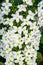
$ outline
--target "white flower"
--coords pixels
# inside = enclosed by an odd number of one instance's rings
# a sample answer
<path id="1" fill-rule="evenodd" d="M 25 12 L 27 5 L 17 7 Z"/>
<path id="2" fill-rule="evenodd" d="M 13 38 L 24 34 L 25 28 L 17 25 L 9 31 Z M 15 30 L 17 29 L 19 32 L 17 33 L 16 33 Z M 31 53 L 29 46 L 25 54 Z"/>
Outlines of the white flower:
<path id="1" fill-rule="evenodd" d="M 1 4 L 3 5 L 1 6 L 5 6 L 5 8 L 8 8 L 13 5 L 10 3 L 9 4 L 9 0 L 6 0 L 6 2 Z"/>
<path id="2" fill-rule="evenodd" d="M 18 30 L 17 26 L 12 26 L 14 27 L 10 30 L 14 30 L 14 32 L 17 32 Z"/>
<path id="3" fill-rule="evenodd" d="M 38 17 L 43 17 L 43 9 L 39 7 L 38 8 Z"/>
<path id="4" fill-rule="evenodd" d="M 22 32 L 22 26 L 16 27 L 18 26 L 12 26 L 14 27 L 10 28 L 13 32 L 18 32 L 20 35 Z"/>
<path id="5" fill-rule="evenodd" d="M 28 34 L 28 30 L 26 30 L 26 26 L 22 28 L 22 30 L 25 36 L 26 35 Z"/>
<path id="6" fill-rule="evenodd" d="M 43 26 L 43 18 L 41 16 L 38 21 L 38 23 L 39 27 Z"/>
<path id="7" fill-rule="evenodd" d="M 32 63 L 28 61 L 27 60 L 27 65 L 32 65 Z"/>
<path id="8" fill-rule="evenodd" d="M 23 60 L 25 59 L 21 57 L 16 60 L 19 62 L 19 65 L 23 65 Z"/>
<path id="9" fill-rule="evenodd" d="M 5 33 L 6 28 L 2 28 L 1 30 L 0 28 L 0 35 L 6 34 Z"/>
<path id="10" fill-rule="evenodd" d="M 31 53 L 33 49 L 32 45 L 30 46 L 26 45 L 25 49 L 23 50 L 27 52 L 23 54 L 28 55 L 26 54 L 30 55 L 31 58 Z"/>
<path id="11" fill-rule="evenodd" d="M 39 7 L 43 7 L 43 0 L 41 1 L 40 1 L 38 5 Z"/>
<path id="12" fill-rule="evenodd" d="M 21 34 L 22 32 L 22 26 L 18 27 L 18 33 Z"/>
<path id="13" fill-rule="evenodd" d="M 36 27 L 36 22 L 32 23 L 31 22 L 30 29 L 35 29 Z"/>
<path id="14" fill-rule="evenodd" d="M 10 53 L 11 51 L 11 47 L 10 49 L 8 44 L 6 47 L 5 45 L 4 51 L 5 49 L 6 53 Z"/>
<path id="15" fill-rule="evenodd" d="M 25 56 L 25 61 L 27 62 L 31 60 L 30 56 L 26 55 L 28 56 Z"/>
<path id="16" fill-rule="evenodd" d="M 9 19 L 10 18 L 7 18 L 4 24 L 10 24 L 8 25 L 13 26 L 13 18 Z"/>
<path id="17" fill-rule="evenodd" d="M 28 44 L 30 40 L 29 39 L 28 37 L 23 38 L 25 39 L 25 44 Z"/>
<path id="18" fill-rule="evenodd" d="M 9 43 L 9 41 L 6 36 L 3 35 L 2 40 L 2 42 L 6 44 L 7 43 Z"/>
<path id="19" fill-rule="evenodd" d="M 12 52 L 10 52 L 8 56 L 8 58 L 10 61 L 14 61 L 14 56 Z"/>
<path id="20" fill-rule="evenodd" d="M 37 44 L 34 44 L 34 48 L 37 50 L 39 50 L 39 43 L 35 43 Z"/>
<path id="21" fill-rule="evenodd" d="M 18 5 L 19 10 L 18 8 L 19 13 L 20 12 L 22 11 L 26 12 L 26 9 L 27 5 Z"/>
<path id="22" fill-rule="evenodd" d="M 32 0 L 24 0 L 22 1 L 27 3 L 25 4 L 32 5 L 33 5 Z"/>
<path id="23" fill-rule="evenodd" d="M 39 1 L 38 8 L 38 15 L 39 19 L 41 16 L 43 19 L 43 1 L 41 1 L 40 3 Z"/>
<path id="24" fill-rule="evenodd" d="M 17 51 L 19 52 L 13 52 L 15 60 L 16 59 L 18 59 L 22 56 L 21 51 Z"/>
<path id="25" fill-rule="evenodd" d="M 23 19 L 23 21 L 22 26 L 27 25 L 29 26 L 31 24 L 31 20 L 30 22 L 27 18 L 25 19 Z"/>
<path id="26" fill-rule="evenodd" d="M 43 26 L 43 1 L 41 1 L 38 5 L 38 18 L 39 16 L 38 23 L 39 27 Z"/>
<path id="27" fill-rule="evenodd" d="M 37 63 L 35 62 L 33 62 L 33 65 L 37 65 Z"/>
<path id="28" fill-rule="evenodd" d="M 17 45 L 19 48 L 22 48 L 22 44 L 24 44 L 22 42 L 18 42 Z"/>
<path id="29" fill-rule="evenodd" d="M 5 51 L 2 50 L 0 55 L 3 57 L 5 56 Z"/>
<path id="30" fill-rule="evenodd" d="M 6 59 L 5 65 L 12 65 L 12 62 L 8 59 L 7 61 Z"/>
<path id="31" fill-rule="evenodd" d="M 38 57 L 37 56 L 37 51 L 34 50 L 34 48 L 31 52 L 31 56 L 34 58 Z"/>
<path id="32" fill-rule="evenodd" d="M 3 19 L 0 21 L 0 23 L 3 23 L 4 24 L 6 19 L 5 18 L 1 18 Z"/>
<path id="33" fill-rule="evenodd" d="M 18 24 L 19 20 L 23 21 L 22 20 L 23 18 L 21 14 L 20 16 L 18 12 L 14 13 L 16 14 L 12 14 L 14 21 L 15 19 Z"/>
<path id="34" fill-rule="evenodd" d="M 28 13 L 27 17 L 28 21 L 30 19 L 34 20 L 34 16 L 35 14 L 30 10 L 28 11 L 29 15 Z"/>
<path id="35" fill-rule="evenodd" d="M 8 8 L 1 7 L 2 11 L 3 14 L 8 15 L 8 14 L 10 11 L 10 9 Z"/>

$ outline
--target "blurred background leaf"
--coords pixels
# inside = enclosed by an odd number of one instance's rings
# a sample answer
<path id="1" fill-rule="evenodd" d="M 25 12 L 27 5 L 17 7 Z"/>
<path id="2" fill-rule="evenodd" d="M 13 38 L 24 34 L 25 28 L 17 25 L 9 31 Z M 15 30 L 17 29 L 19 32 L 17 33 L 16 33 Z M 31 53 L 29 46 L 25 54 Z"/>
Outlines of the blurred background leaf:
<path id="1" fill-rule="evenodd" d="M 12 4 L 17 6 L 18 4 L 22 4 L 24 2 L 21 0 L 10 0 L 10 1 Z"/>
<path id="2" fill-rule="evenodd" d="M 4 65 L 4 63 L 0 62 L 0 65 Z"/>
<path id="3" fill-rule="evenodd" d="M 42 59 L 42 55 L 39 51 L 37 54 L 37 62 L 40 62 Z"/>

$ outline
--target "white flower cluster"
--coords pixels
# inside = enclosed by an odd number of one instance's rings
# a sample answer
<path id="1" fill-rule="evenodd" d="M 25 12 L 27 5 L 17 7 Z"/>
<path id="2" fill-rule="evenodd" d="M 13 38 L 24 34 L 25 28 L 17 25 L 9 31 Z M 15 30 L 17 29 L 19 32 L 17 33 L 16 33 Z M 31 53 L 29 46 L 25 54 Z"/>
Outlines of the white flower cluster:
<path id="1" fill-rule="evenodd" d="M 5 0 L 7 1 L 4 3 L 2 3 L 3 8 L 2 6 L 1 10 L 2 8 L 2 13 L 8 15 L 8 14 L 10 11 L 9 7 L 13 5 L 10 3 L 9 4 L 9 0 Z"/>
<path id="2" fill-rule="evenodd" d="M 41 37 L 40 32 L 38 29 L 38 28 L 35 23 L 32 23 L 30 27 L 32 30 L 29 34 L 28 31 L 26 28 L 26 26 L 22 27 L 21 25 L 18 29 L 16 26 L 13 26 L 13 28 L 8 30 L 8 32 L 5 32 L 3 35 L 1 42 L 3 42 L 3 48 L 1 52 L 1 56 L 5 58 L 6 58 L 6 60 L 5 65 L 14 65 L 11 63 L 19 63 L 19 65 L 23 65 L 24 64 L 23 61 L 24 59 L 27 64 L 28 65 L 28 64 L 32 65 L 34 65 L 32 64 L 37 65 L 36 62 L 37 55 L 37 51 L 39 48 L 40 35 Z M 15 47 L 19 47 L 19 49 L 16 53 L 16 51 L 12 51 L 12 47 L 13 49 Z M 21 35 L 23 31 L 24 34 L 23 38 Z M 22 49 L 23 47 L 23 43 L 25 45 L 24 49 Z M 33 26 L 35 27 L 32 27 Z M 17 32 L 19 33 L 16 33 Z"/>
<path id="3" fill-rule="evenodd" d="M 39 18 L 38 23 L 39 27 L 43 26 L 43 0 L 38 4 L 38 16 Z"/>
<path id="4" fill-rule="evenodd" d="M 10 11 L 9 7 L 13 6 L 11 5 L 13 4 L 9 3 L 9 0 L 5 0 L 7 1 L 4 3 L 2 3 L 2 6 L 0 10 L 0 23 L 7 24 L 8 24 L 8 23 L 4 21 L 8 20 L 3 18 L 4 15 L 8 15 Z"/>
<path id="5" fill-rule="evenodd" d="M 27 11 L 26 7 L 27 9 L 27 5 L 32 5 L 32 3 L 33 5 L 32 0 L 24 0 L 22 1 L 27 3 L 26 4 L 22 4 L 17 6 L 18 10 L 17 9 L 16 13 L 12 13 L 11 16 L 11 18 L 7 17 L 7 18 L 2 17 L 5 15 L 8 15 L 10 11 L 10 8 L 8 7 L 13 6 L 10 2 L 9 4 L 9 0 L 5 0 L 7 1 L 4 3 L 2 3 L 2 6 L 0 10 L 0 25 L 2 23 L 4 25 L 9 25 L 10 26 L 8 30 L 6 30 L 6 27 L 1 29 L 0 31 L 0 35 L 2 35 L 2 39 L 0 41 L 1 45 L 0 43 L 0 55 L 6 59 L 5 65 L 17 65 L 15 64 L 22 65 L 37 65 L 36 61 L 37 57 L 37 50 L 39 50 L 39 44 L 41 35 L 38 25 L 37 27 L 37 23 L 35 22 L 35 18 L 36 12 L 34 13 L 30 10 L 28 10 L 28 14 L 26 17 L 22 17 L 24 16 L 19 13 L 24 12 L 26 12 Z M 20 21 L 21 25 L 20 26 L 12 25 L 15 24 L 15 21 L 18 25 Z M 39 20 L 42 15 L 39 14 L 39 13 L 38 11 L 39 16 L 38 14 L 39 18 Z M 34 22 L 32 22 L 33 20 Z M 40 25 L 43 23 L 39 22 L 42 23 Z"/>

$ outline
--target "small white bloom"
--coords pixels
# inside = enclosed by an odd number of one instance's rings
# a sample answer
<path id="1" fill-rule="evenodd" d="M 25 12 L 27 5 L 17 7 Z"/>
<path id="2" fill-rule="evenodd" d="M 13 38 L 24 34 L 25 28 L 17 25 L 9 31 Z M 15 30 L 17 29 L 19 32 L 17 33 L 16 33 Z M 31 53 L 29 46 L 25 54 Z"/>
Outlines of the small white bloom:
<path id="1" fill-rule="evenodd" d="M 31 24 L 31 20 L 30 22 L 27 18 L 25 19 L 23 19 L 23 21 L 22 26 L 27 25 L 29 26 Z"/>
<path id="2" fill-rule="evenodd" d="M 8 25 L 13 26 L 13 18 L 9 19 L 10 18 L 7 18 L 4 24 L 10 24 Z"/>
<path id="3" fill-rule="evenodd" d="M 2 11 L 3 14 L 8 15 L 8 14 L 10 11 L 10 9 L 8 8 L 1 7 Z"/>
<path id="4" fill-rule="evenodd" d="M 1 30 L 0 28 L 0 35 L 6 34 L 5 33 L 6 28 L 2 28 Z"/>
<path id="5" fill-rule="evenodd" d="M 30 10 L 28 11 L 29 15 L 28 13 L 27 17 L 28 21 L 30 19 L 34 20 L 34 16 L 35 14 Z"/>
<path id="6" fill-rule="evenodd" d="M 14 13 L 16 14 L 12 14 L 14 21 L 15 19 L 18 24 L 19 20 L 23 21 L 22 20 L 23 18 L 21 14 L 20 16 L 18 12 Z"/>
<path id="7" fill-rule="evenodd" d="M 18 5 L 19 10 L 17 11 L 21 12 L 22 11 L 26 12 L 26 9 L 27 5 Z"/>
<path id="8" fill-rule="evenodd" d="M 6 19 L 5 18 L 1 18 L 3 19 L 0 21 L 0 23 L 3 23 L 4 24 Z"/>
<path id="9" fill-rule="evenodd" d="M 30 29 L 35 29 L 36 27 L 36 22 L 32 23 L 31 22 Z"/>
<path id="10" fill-rule="evenodd" d="M 5 52 L 6 51 L 2 50 L 0 55 L 3 57 L 5 56 Z"/>
<path id="11" fill-rule="evenodd" d="M 5 65 L 12 65 L 12 62 L 10 60 L 6 60 Z"/>
<path id="12" fill-rule="evenodd" d="M 43 26 L 43 20 L 41 16 L 38 21 L 38 23 L 39 27 Z"/>
<path id="13" fill-rule="evenodd" d="M 8 8 L 13 5 L 10 3 L 9 4 L 9 0 L 6 0 L 6 2 L 1 4 L 3 5 L 1 6 L 5 6 L 5 8 Z"/>
<path id="14" fill-rule="evenodd" d="M 14 56 L 12 52 L 10 52 L 8 57 L 12 62 L 14 60 Z"/>
<path id="15" fill-rule="evenodd" d="M 12 52 L 11 51 L 11 47 L 10 49 L 8 44 L 7 47 L 6 45 L 4 49 L 6 53 Z"/>
<path id="16" fill-rule="evenodd" d="M 2 41 L 2 42 L 6 44 L 7 43 L 9 43 L 8 37 L 7 39 L 3 34 Z"/>
<path id="17" fill-rule="evenodd" d="M 22 1 L 27 3 L 25 4 L 32 5 L 33 5 L 32 0 L 24 0 Z"/>
<path id="18" fill-rule="evenodd" d="M 39 7 L 38 8 L 38 17 L 43 17 L 43 9 Z"/>

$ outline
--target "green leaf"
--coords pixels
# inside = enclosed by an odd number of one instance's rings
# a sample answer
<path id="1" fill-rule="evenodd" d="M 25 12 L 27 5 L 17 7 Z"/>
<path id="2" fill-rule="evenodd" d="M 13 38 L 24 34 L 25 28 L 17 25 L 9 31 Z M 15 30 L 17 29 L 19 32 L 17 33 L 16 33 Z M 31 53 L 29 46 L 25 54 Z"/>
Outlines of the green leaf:
<path id="1" fill-rule="evenodd" d="M 40 44 L 43 44 L 43 27 L 40 28 L 41 34 Z"/>
<path id="2" fill-rule="evenodd" d="M 35 0 L 34 5 L 37 6 L 41 0 Z"/>
<path id="3" fill-rule="evenodd" d="M 12 51 L 17 51 L 15 52 L 19 51 L 19 47 L 17 46 L 18 47 L 14 47 L 13 46 Z"/>
<path id="4" fill-rule="evenodd" d="M 43 65 L 43 62 L 40 62 L 36 65 Z"/>
<path id="5" fill-rule="evenodd" d="M 39 51 L 37 54 L 37 62 L 41 61 L 42 55 Z"/>
<path id="6" fill-rule="evenodd" d="M 4 63 L 0 62 L 0 65 L 6 65 Z"/>
<path id="7" fill-rule="evenodd" d="M 0 39 L 2 39 L 2 35 L 0 35 Z"/>
<path id="8" fill-rule="evenodd" d="M 43 36 L 42 34 L 40 41 L 41 44 L 43 44 Z"/>
<path id="9" fill-rule="evenodd" d="M 15 5 L 22 4 L 24 2 L 21 0 L 10 0 L 11 3 Z"/>
<path id="10" fill-rule="evenodd" d="M 35 1 L 36 0 L 32 0 L 33 4 Z"/>

